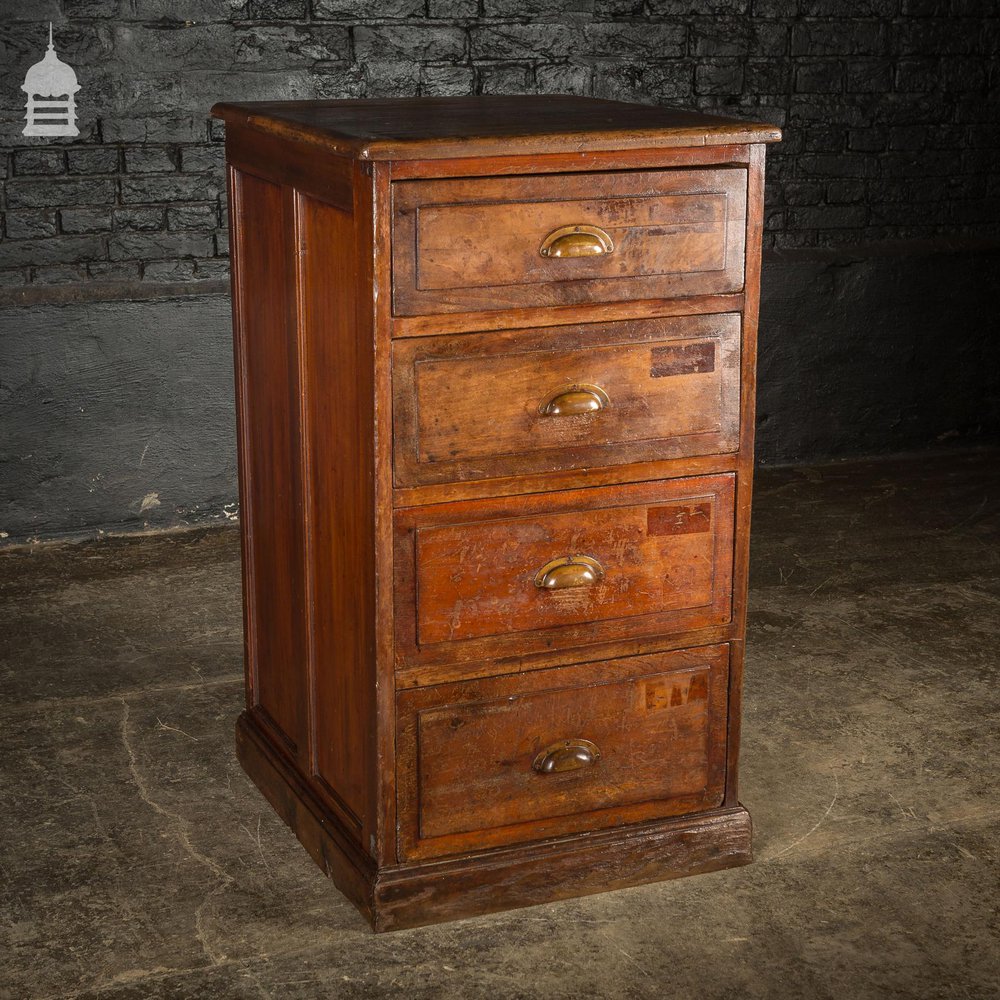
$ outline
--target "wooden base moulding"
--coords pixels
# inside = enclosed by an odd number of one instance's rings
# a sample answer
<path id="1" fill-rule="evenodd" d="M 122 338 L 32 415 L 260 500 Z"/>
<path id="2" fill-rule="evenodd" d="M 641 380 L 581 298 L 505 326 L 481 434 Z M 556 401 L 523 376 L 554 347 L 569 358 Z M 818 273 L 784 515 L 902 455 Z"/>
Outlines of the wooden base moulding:
<path id="1" fill-rule="evenodd" d="M 356 905 L 377 932 L 397 930 L 736 867 L 752 862 L 750 814 L 742 805 L 699 814 L 490 851 L 442 861 L 398 866 L 377 871 L 369 858 L 360 851 L 338 817 L 324 805 L 246 711 L 237 722 L 237 751 L 241 766 L 336 887 Z"/>

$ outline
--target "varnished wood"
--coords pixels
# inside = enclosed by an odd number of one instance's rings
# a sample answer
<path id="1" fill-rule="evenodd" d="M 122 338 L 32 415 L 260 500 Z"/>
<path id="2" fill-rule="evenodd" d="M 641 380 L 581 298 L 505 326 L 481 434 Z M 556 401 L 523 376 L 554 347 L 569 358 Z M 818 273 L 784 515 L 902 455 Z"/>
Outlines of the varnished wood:
<path id="1" fill-rule="evenodd" d="M 400 768 L 400 814 L 404 860 L 449 854 L 700 811 L 721 805 L 724 793 L 728 647 L 716 646 L 544 671 L 411 691 L 399 697 L 397 742 Z M 541 774 L 532 766 L 540 750 L 555 741 L 577 738 L 593 744 L 600 756 L 593 765 L 554 774 Z"/>
<path id="2" fill-rule="evenodd" d="M 739 446 L 740 386 L 740 318 L 737 313 L 528 330 L 398 341 L 393 346 L 394 447 L 397 487 L 628 463 L 692 455 L 735 452 Z M 545 404 L 573 385 L 592 385 L 607 398 L 601 409 L 575 416 L 553 416 Z"/>
<path id="3" fill-rule="evenodd" d="M 322 870 L 371 923 L 375 931 L 391 931 L 701 873 L 747 864 L 752 860 L 750 816 L 743 807 L 715 809 L 698 814 L 561 837 L 457 857 L 375 868 L 358 850 L 300 775 L 260 732 L 245 712 L 237 724 L 237 749 L 241 765 Z"/>
<path id="4" fill-rule="evenodd" d="M 658 318 L 738 311 L 743 308 L 743 296 L 742 292 L 730 294 L 693 296 L 687 298 L 626 300 L 619 302 L 578 304 L 537 308 L 500 309 L 473 313 L 449 314 L 445 313 L 422 316 L 398 316 L 392 318 L 391 326 L 394 336 L 401 338 L 454 333 L 466 333 L 530 327 L 551 327 L 616 320 Z"/>
<path id="5" fill-rule="evenodd" d="M 732 293 L 742 290 L 747 172 L 740 166 L 666 171 L 556 175 L 537 177 L 453 179 L 397 182 L 393 197 L 393 313 L 402 316 L 655 298 Z M 612 237 L 614 249 L 597 255 L 559 258 L 541 253 L 555 232 L 578 225 L 601 231 Z"/>
<path id="6" fill-rule="evenodd" d="M 331 154 L 367 160 L 423 160 L 472 155 L 485 157 L 508 155 L 513 151 L 528 155 L 588 149 L 662 148 L 741 144 L 776 141 L 781 132 L 773 125 L 675 109 L 561 95 L 557 96 L 486 96 L 480 97 L 286 102 L 220 103 L 211 112 L 231 123 L 315 146 Z"/>
<path id="7" fill-rule="evenodd" d="M 574 98 L 487 98 L 218 106 L 227 123 L 245 600 L 247 704 L 236 739 L 242 764 L 319 864 L 380 931 L 745 863 L 749 858 L 749 817 L 738 804 L 739 711 L 742 687 L 764 142 L 777 130 L 702 115 Z M 584 256 L 542 256 L 567 233 Z M 544 265 L 579 269 L 554 279 Z"/>

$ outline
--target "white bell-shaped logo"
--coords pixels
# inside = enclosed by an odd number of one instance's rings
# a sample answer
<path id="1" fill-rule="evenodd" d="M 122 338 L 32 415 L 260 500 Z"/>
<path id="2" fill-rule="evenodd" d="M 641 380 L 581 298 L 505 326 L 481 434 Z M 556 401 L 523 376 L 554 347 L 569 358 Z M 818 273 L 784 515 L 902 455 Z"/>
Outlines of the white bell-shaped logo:
<path id="1" fill-rule="evenodd" d="M 52 25 L 50 21 L 49 42 L 44 58 L 29 68 L 21 88 L 27 94 L 26 113 L 26 124 L 22 134 L 29 136 L 75 136 L 80 133 L 76 125 L 75 95 L 80 89 L 75 72 L 69 65 L 61 61 L 55 53 L 52 37 Z"/>

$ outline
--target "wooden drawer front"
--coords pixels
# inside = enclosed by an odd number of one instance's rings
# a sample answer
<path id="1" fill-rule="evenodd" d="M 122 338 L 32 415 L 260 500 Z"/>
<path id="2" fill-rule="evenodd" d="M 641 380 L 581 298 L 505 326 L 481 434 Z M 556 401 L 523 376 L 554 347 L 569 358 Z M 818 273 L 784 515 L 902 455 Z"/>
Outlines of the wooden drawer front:
<path id="1" fill-rule="evenodd" d="M 395 341 L 393 352 L 395 482 L 400 486 L 475 479 L 735 451 L 738 446 L 739 414 L 740 317 L 734 313 L 491 334 L 417 338 Z"/>
<path id="2" fill-rule="evenodd" d="M 489 655 L 512 643 L 518 652 L 720 624 L 731 619 L 731 595 L 734 475 L 722 475 L 413 508 L 399 512 L 397 651 L 404 662 L 418 652 L 428 659 Z M 572 566 L 549 566 L 555 561 L 572 558 Z"/>
<path id="3" fill-rule="evenodd" d="M 407 859 L 445 854 L 699 811 L 721 805 L 725 779 L 728 646 L 709 646 L 412 691 L 399 697 L 400 824 L 401 850 Z"/>
<path id="4" fill-rule="evenodd" d="M 726 293 L 743 288 L 747 174 L 742 166 L 693 169 L 395 182 L 393 186 L 393 302 L 395 315 L 414 315 Z M 595 256 L 543 256 L 543 244 L 559 230 L 576 227 L 597 227 L 610 241 L 610 249 Z"/>

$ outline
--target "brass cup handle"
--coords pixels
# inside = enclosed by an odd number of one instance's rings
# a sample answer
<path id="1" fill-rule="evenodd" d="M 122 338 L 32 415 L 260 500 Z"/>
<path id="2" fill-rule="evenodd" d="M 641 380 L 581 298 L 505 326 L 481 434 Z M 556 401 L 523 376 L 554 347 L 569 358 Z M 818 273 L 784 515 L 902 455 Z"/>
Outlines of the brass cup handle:
<path id="1" fill-rule="evenodd" d="M 586 555 L 569 555 L 552 560 L 539 569 L 535 576 L 534 581 L 536 587 L 545 590 L 555 590 L 597 585 L 605 578 L 604 568 L 597 559 Z"/>
<path id="2" fill-rule="evenodd" d="M 540 403 L 538 409 L 540 414 L 548 416 L 570 416 L 598 412 L 611 404 L 608 395 L 600 386 L 592 384 L 574 384 L 552 393 Z"/>
<path id="3" fill-rule="evenodd" d="M 571 225 L 558 228 L 547 235 L 540 246 L 539 252 L 541 256 L 561 258 L 592 256 L 610 254 L 614 249 L 614 244 L 608 233 L 599 227 L 587 225 Z"/>
<path id="4" fill-rule="evenodd" d="M 535 771 L 541 774 L 547 774 L 574 770 L 592 766 L 601 758 L 601 752 L 595 744 L 585 739 L 567 739 L 551 744 L 540 751 L 534 759 L 532 766 Z"/>

